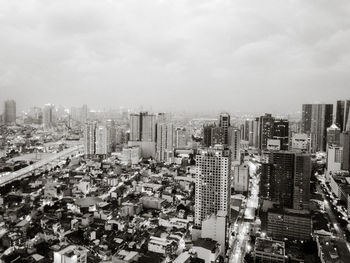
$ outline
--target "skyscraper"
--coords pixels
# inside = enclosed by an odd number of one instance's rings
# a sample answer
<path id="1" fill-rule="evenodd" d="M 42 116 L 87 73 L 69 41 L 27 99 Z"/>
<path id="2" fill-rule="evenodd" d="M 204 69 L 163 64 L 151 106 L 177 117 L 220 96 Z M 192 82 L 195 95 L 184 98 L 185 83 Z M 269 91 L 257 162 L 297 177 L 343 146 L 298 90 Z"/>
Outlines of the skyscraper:
<path id="1" fill-rule="evenodd" d="M 309 207 L 310 191 L 311 163 L 311 158 L 309 154 L 286 151 L 279 151 L 269 153 L 269 162 L 262 164 L 261 172 L 261 179 L 260 184 L 262 197 L 272 201 L 279 202 L 284 207 L 296 209 L 306 209 Z"/>
<path id="2" fill-rule="evenodd" d="M 302 133 L 307 133 L 308 135 L 311 131 L 311 127 L 312 111 L 312 104 L 303 104 L 302 107 Z"/>
<path id="3" fill-rule="evenodd" d="M 56 118 L 55 113 L 55 106 L 52 104 L 45 104 L 43 110 L 43 122 L 44 128 L 48 128 L 52 127 L 55 123 Z"/>
<path id="4" fill-rule="evenodd" d="M 259 132 L 258 141 L 258 146 L 259 150 L 266 150 L 267 148 L 267 143 L 268 139 L 272 139 L 273 137 L 274 119 L 271 114 L 264 114 L 266 115 L 260 117 L 259 120 L 259 129 L 258 134 Z"/>
<path id="5" fill-rule="evenodd" d="M 169 117 L 168 117 L 164 114 L 159 114 L 158 116 L 157 131 L 156 151 L 157 160 L 163 162 L 170 162 L 172 157 L 173 157 L 173 145 L 174 129 L 173 124 L 169 122 Z"/>
<path id="6" fill-rule="evenodd" d="M 230 150 L 221 146 L 211 148 L 201 149 L 196 157 L 196 172 L 195 195 L 195 225 L 200 227 L 202 222 L 206 217 L 221 211 L 229 215 L 230 211 L 230 191 L 231 181 L 230 183 L 231 159 Z"/>
<path id="7" fill-rule="evenodd" d="M 223 142 L 225 144 L 227 144 L 228 140 L 228 127 L 230 127 L 231 126 L 230 121 L 230 115 L 227 113 L 221 113 L 219 117 L 219 127 L 223 129 L 223 135 L 224 133 Z"/>
<path id="8" fill-rule="evenodd" d="M 339 127 L 341 132 L 345 131 L 348 123 L 350 106 L 350 100 L 338 100 L 336 106 L 336 119 L 335 124 Z"/>
<path id="9" fill-rule="evenodd" d="M 138 114 L 130 114 L 130 141 L 140 141 L 155 142 L 156 130 L 156 120 L 155 115 L 151 114 L 148 114 L 148 112 L 141 112 Z"/>
<path id="10" fill-rule="evenodd" d="M 215 126 L 215 124 L 204 124 L 203 129 L 203 146 L 208 147 L 210 147 L 212 144 L 212 131 L 214 130 L 212 130 Z"/>
<path id="11" fill-rule="evenodd" d="M 16 102 L 13 100 L 6 100 L 4 103 L 4 117 L 3 115 L 4 122 L 6 125 L 15 124 L 16 122 Z"/>
<path id="12" fill-rule="evenodd" d="M 289 121 L 287 120 L 281 119 L 277 119 L 279 120 L 275 120 L 273 126 L 273 139 L 280 140 L 280 149 L 283 150 L 288 150 L 289 146 Z"/>
<path id="13" fill-rule="evenodd" d="M 239 129 L 233 127 L 229 127 L 228 132 L 228 146 L 231 151 L 231 157 L 232 161 L 236 164 L 240 164 L 241 162 L 240 144 L 241 142 L 241 133 Z"/>
<path id="14" fill-rule="evenodd" d="M 179 148 L 186 147 L 189 139 L 189 135 L 187 130 L 184 128 L 177 127 L 175 131 L 175 148 Z"/>
<path id="15" fill-rule="evenodd" d="M 333 104 L 313 104 L 312 107 L 311 130 L 311 141 L 312 149 L 314 152 L 319 151 L 326 151 L 327 137 L 327 128 L 331 126 L 333 122 Z"/>
<path id="16" fill-rule="evenodd" d="M 96 138 L 96 123 L 92 122 L 90 122 L 86 124 L 84 130 L 84 149 L 85 155 L 94 155 L 96 146 L 95 144 Z"/>
<path id="17" fill-rule="evenodd" d="M 107 127 L 103 125 L 99 125 L 96 127 L 95 136 L 95 146 L 96 144 L 95 150 L 95 154 L 100 155 L 105 155 L 109 152 L 108 137 L 107 131 Z"/>

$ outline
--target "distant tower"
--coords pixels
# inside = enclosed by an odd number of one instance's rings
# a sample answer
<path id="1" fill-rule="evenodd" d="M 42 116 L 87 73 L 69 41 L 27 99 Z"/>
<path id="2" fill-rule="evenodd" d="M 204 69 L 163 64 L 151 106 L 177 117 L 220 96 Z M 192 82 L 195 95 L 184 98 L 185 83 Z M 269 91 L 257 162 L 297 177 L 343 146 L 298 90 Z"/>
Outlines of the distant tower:
<path id="1" fill-rule="evenodd" d="M 266 150 L 267 148 L 267 142 L 268 140 L 273 138 L 274 119 L 271 114 L 264 114 L 266 115 L 260 117 L 259 120 L 259 127 L 258 145 L 259 150 Z"/>
<path id="2" fill-rule="evenodd" d="M 157 129 L 157 139 L 156 144 L 157 156 L 157 160 L 161 162 L 171 162 L 171 160 L 173 156 L 173 146 L 174 128 L 173 124 L 168 121 L 170 121 L 170 117 L 164 113 L 160 113 L 158 116 Z"/>
<path id="3" fill-rule="evenodd" d="M 226 144 L 228 143 L 228 127 L 232 126 L 231 125 L 230 122 L 230 115 L 227 113 L 221 113 L 219 117 L 219 127 L 223 129 L 224 138 L 223 139 L 223 143 Z"/>
<path id="4" fill-rule="evenodd" d="M 96 129 L 96 133 L 95 131 L 96 137 L 95 146 L 96 144 L 95 153 L 95 154 L 100 155 L 107 155 L 109 151 L 107 128 L 108 127 L 101 125 L 99 125 Z"/>
<path id="5" fill-rule="evenodd" d="M 11 125 L 16 123 L 16 102 L 13 100 L 6 100 L 4 103 L 4 115 L 3 117 L 5 125 Z"/>
<path id="6" fill-rule="evenodd" d="M 148 114 L 148 112 L 141 112 L 138 114 L 130 114 L 130 141 L 140 141 L 155 142 L 156 128 L 156 120 L 155 115 L 151 114 Z"/>
<path id="7" fill-rule="evenodd" d="M 48 128 L 52 127 L 55 123 L 55 106 L 52 104 L 46 104 L 43 109 L 43 122 L 44 128 Z"/>
<path id="8" fill-rule="evenodd" d="M 335 124 L 337 125 L 341 132 L 345 131 L 348 123 L 350 108 L 350 100 L 339 100 L 337 101 L 336 110 L 336 119 Z"/>
<path id="9" fill-rule="evenodd" d="M 332 124 L 328 129 L 327 127 L 327 145 L 332 146 L 339 146 L 340 144 L 340 133 L 341 133 L 340 129 L 336 124 Z"/>
<path id="10" fill-rule="evenodd" d="M 240 144 L 241 142 L 241 133 L 239 129 L 233 127 L 229 127 L 228 132 L 228 146 L 231 151 L 232 157 L 232 161 L 236 164 L 240 164 L 241 162 Z"/>
<path id="11" fill-rule="evenodd" d="M 95 154 L 96 144 L 95 146 L 96 136 L 96 123 L 92 122 L 85 124 L 84 135 L 84 145 L 85 155 L 93 155 Z"/>
<path id="12" fill-rule="evenodd" d="M 289 146 L 289 120 L 279 119 L 274 121 L 273 132 L 273 139 L 275 139 L 280 140 L 280 144 L 281 150 L 288 150 Z"/>

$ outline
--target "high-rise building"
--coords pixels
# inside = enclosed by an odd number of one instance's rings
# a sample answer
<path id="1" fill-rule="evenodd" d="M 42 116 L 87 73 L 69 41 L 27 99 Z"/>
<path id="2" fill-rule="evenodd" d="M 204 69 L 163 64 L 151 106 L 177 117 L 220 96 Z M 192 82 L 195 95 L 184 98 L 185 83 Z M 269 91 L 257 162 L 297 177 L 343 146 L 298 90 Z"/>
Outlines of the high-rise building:
<path id="1" fill-rule="evenodd" d="M 95 146 L 96 136 L 96 123 L 92 122 L 85 124 L 84 135 L 84 149 L 85 155 L 93 155 L 95 154 L 96 144 Z"/>
<path id="2" fill-rule="evenodd" d="M 339 128 L 341 132 L 345 131 L 348 123 L 350 107 L 350 100 L 339 100 L 337 101 L 336 110 L 336 118 L 335 123 Z"/>
<path id="3" fill-rule="evenodd" d="M 13 100 L 6 100 L 4 103 L 4 112 L 3 119 L 5 124 L 8 125 L 15 124 L 16 122 L 16 102 Z"/>
<path id="4" fill-rule="evenodd" d="M 293 151 L 297 151 L 310 152 L 311 148 L 311 139 L 309 134 L 303 133 L 292 133 L 291 146 L 291 150 Z"/>
<path id="5" fill-rule="evenodd" d="M 268 139 L 272 139 L 273 137 L 274 119 L 271 114 L 264 114 L 266 115 L 260 117 L 259 120 L 258 142 L 258 146 L 259 150 L 265 150 L 267 149 L 267 145 Z"/>
<path id="6" fill-rule="evenodd" d="M 303 104 L 302 107 L 302 123 L 301 125 L 302 133 L 307 133 L 308 135 L 311 131 L 311 127 L 312 111 L 312 104 Z"/>
<path id="7" fill-rule="evenodd" d="M 141 112 L 138 114 L 131 114 L 130 117 L 130 141 L 136 141 L 155 142 L 156 132 L 156 116 L 147 112 Z"/>
<path id="8" fill-rule="evenodd" d="M 249 186 L 249 165 L 246 163 L 242 163 L 244 164 L 234 166 L 233 183 L 232 185 L 236 193 L 237 192 L 248 192 Z"/>
<path id="9" fill-rule="evenodd" d="M 311 134 L 311 146 L 313 152 L 320 151 L 326 151 L 327 137 L 327 128 L 331 126 L 333 122 L 333 104 L 304 104 L 302 107 L 303 110 L 302 115 L 302 129 L 304 133 Z"/>
<path id="10" fill-rule="evenodd" d="M 96 129 L 95 135 L 96 140 L 95 143 L 96 145 L 95 150 L 95 154 L 100 155 L 106 155 L 109 151 L 108 138 L 107 131 L 107 127 L 103 125 L 98 125 Z"/>
<path id="11" fill-rule="evenodd" d="M 273 126 L 273 139 L 281 141 L 280 142 L 280 150 L 288 150 L 289 146 L 289 121 L 287 120 L 281 119 L 277 119 L 279 120 L 275 120 Z"/>
<path id="12" fill-rule="evenodd" d="M 249 120 L 249 133 L 248 138 L 249 146 L 254 146 L 254 126 L 255 120 Z"/>
<path id="13" fill-rule="evenodd" d="M 55 110 L 55 106 L 52 104 L 45 104 L 43 110 L 43 122 L 44 128 L 48 128 L 52 127 L 55 123 L 56 121 Z"/>
<path id="14" fill-rule="evenodd" d="M 211 146 L 215 146 L 217 144 L 221 144 L 221 145 L 225 144 L 225 129 L 222 127 L 218 127 L 216 126 L 211 129 Z"/>
<path id="15" fill-rule="evenodd" d="M 278 151 L 269 153 L 268 163 L 262 164 L 261 173 L 261 179 L 260 184 L 261 196 L 266 199 L 280 203 L 284 207 L 296 209 L 306 209 L 309 207 L 310 191 L 311 163 L 311 158 L 309 154 L 286 151 Z"/>
<path id="16" fill-rule="evenodd" d="M 231 151 L 232 156 L 231 157 L 232 161 L 236 164 L 240 164 L 241 162 L 241 154 L 240 149 L 241 137 L 241 133 L 239 129 L 233 127 L 229 127 L 228 132 L 228 146 Z"/>
<path id="17" fill-rule="evenodd" d="M 327 145 L 339 146 L 340 144 L 340 135 L 341 131 L 339 127 L 335 124 L 332 124 L 328 129 L 327 127 Z"/>
<path id="18" fill-rule="evenodd" d="M 185 129 L 187 128 L 183 128 L 177 127 L 175 133 L 175 146 L 176 148 L 180 148 L 187 147 L 188 142 L 189 138 L 189 135 L 187 130 Z"/>
<path id="19" fill-rule="evenodd" d="M 330 177 L 332 173 L 341 171 L 342 170 L 343 152 L 343 147 L 331 145 L 328 145 L 327 148 L 327 165 L 326 180 L 329 181 L 330 181 Z"/>
<path id="20" fill-rule="evenodd" d="M 200 227 L 204 219 L 213 214 L 217 214 L 219 210 L 229 215 L 230 209 L 230 194 L 231 180 L 230 176 L 231 166 L 231 157 L 230 150 L 222 146 L 218 146 L 213 148 L 201 149 L 196 157 L 196 171 L 195 194 L 195 226 Z"/>
<path id="21" fill-rule="evenodd" d="M 213 131 L 212 129 L 217 125 L 213 124 L 205 124 L 203 127 L 203 145 L 204 147 L 208 147 L 212 146 L 212 141 Z"/>
<path id="22" fill-rule="evenodd" d="M 342 169 L 350 172 L 350 131 L 346 131 L 342 133 L 341 132 L 340 141 L 340 145 L 342 146 L 343 150 L 342 166 L 341 164 Z"/>
<path id="23" fill-rule="evenodd" d="M 231 125 L 230 122 L 230 115 L 227 113 L 221 113 L 219 117 L 219 127 L 223 129 L 223 135 L 224 133 L 223 142 L 225 144 L 227 144 L 228 140 L 228 127 L 232 126 Z"/>
<path id="24" fill-rule="evenodd" d="M 171 162 L 171 161 L 173 157 L 173 146 L 174 128 L 172 123 L 168 122 L 169 120 L 170 119 L 165 116 L 165 114 L 162 114 L 158 115 L 157 131 L 157 135 L 156 152 L 157 160 L 161 162 Z"/>

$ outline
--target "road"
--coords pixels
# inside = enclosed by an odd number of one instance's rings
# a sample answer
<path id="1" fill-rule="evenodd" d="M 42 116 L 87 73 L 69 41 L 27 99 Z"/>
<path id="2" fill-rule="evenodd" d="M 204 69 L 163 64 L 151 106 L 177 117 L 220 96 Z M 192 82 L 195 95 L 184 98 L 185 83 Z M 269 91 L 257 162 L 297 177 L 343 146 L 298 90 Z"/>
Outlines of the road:
<path id="1" fill-rule="evenodd" d="M 259 185 L 260 175 L 256 174 L 257 164 L 249 161 L 251 183 L 250 181 L 250 191 L 249 196 L 247 200 L 246 207 L 241 210 L 236 226 L 233 226 L 232 231 L 236 232 L 236 236 L 230 238 L 230 245 L 231 249 L 229 252 L 229 262 L 234 263 L 239 263 L 243 262 L 246 254 L 251 249 L 249 245 L 250 233 L 254 223 L 246 222 L 244 220 L 244 216 L 246 209 L 252 208 L 257 209 L 259 204 Z"/>

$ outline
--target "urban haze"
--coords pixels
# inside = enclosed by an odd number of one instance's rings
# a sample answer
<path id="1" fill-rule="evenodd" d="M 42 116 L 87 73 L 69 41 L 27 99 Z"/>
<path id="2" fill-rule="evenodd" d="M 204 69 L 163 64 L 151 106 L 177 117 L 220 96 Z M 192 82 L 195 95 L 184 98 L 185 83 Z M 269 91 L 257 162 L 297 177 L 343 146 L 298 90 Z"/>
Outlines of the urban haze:
<path id="1" fill-rule="evenodd" d="M 215 263 L 350 263 L 350 2 L 345 0 L 334 1 L 318 0 L 253 1 L 233 0 L 87 0 L 81 1 L 69 0 L 0 0 L 0 263 Z"/>

